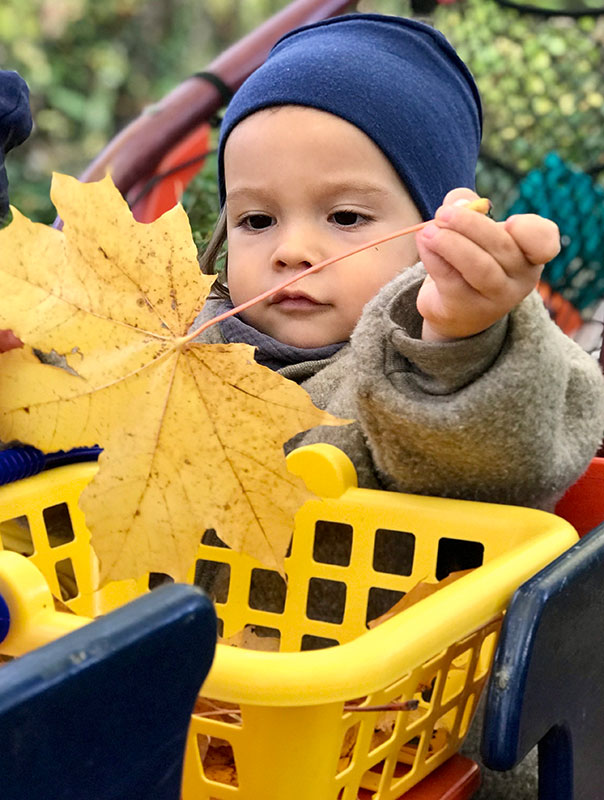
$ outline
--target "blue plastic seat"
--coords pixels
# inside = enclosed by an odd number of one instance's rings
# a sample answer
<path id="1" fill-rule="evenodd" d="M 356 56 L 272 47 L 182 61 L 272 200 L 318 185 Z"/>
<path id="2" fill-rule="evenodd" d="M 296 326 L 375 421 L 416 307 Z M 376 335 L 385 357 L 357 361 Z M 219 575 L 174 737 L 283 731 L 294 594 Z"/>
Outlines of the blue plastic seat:
<path id="1" fill-rule="evenodd" d="M 186 734 L 195 699 L 212 663 L 216 639 L 216 617 L 211 602 L 199 588 L 178 583 L 161 587 L 55 641 L 2 666 L 0 672 L 0 793 L 3 800 L 179 800 Z"/>
<path id="2" fill-rule="evenodd" d="M 604 792 L 604 522 L 589 533 L 568 551 L 518 589 L 507 612 L 488 690 L 482 742 L 482 756 L 487 767 L 507 771 L 520 762 L 532 747 L 538 744 L 539 760 L 539 800 L 597 800 Z"/>

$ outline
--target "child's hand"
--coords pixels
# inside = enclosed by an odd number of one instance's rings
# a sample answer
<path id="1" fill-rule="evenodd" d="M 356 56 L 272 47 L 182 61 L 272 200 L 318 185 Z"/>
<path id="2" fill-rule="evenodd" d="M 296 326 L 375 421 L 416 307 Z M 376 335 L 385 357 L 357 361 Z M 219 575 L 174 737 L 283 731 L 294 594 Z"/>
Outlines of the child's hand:
<path id="1" fill-rule="evenodd" d="M 441 208 L 437 211 L 434 222 L 419 232 L 416 237 L 419 254 L 428 273 L 417 298 L 417 308 L 424 320 L 421 338 L 430 341 L 443 341 L 471 336 L 484 330 L 504 316 L 523 300 L 536 286 L 544 264 L 556 256 L 560 248 L 559 232 L 555 223 L 533 214 L 515 215 L 501 223 L 455 203 L 461 200 L 473 200 L 478 196 L 468 189 L 457 189 L 448 193 Z"/>
<path id="2" fill-rule="evenodd" d="M 24 346 L 22 341 L 10 330 L 0 330 L 0 354 L 16 348 Z"/>

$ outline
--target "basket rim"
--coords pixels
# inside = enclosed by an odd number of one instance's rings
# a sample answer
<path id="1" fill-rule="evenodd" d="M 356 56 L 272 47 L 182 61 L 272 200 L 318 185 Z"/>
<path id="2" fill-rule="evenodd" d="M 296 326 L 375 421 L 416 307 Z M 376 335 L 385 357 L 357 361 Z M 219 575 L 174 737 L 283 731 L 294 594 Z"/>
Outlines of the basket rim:
<path id="1" fill-rule="evenodd" d="M 522 508 L 541 516 L 541 532 L 449 585 L 357 638 L 339 646 L 320 650 L 289 653 L 259 652 L 218 644 L 214 664 L 204 684 L 203 693 L 218 700 L 254 705 L 281 706 L 308 706 L 348 700 L 353 696 L 363 696 L 384 688 L 443 650 L 487 624 L 504 612 L 515 589 L 578 541 L 577 533 L 570 523 L 548 512 Z"/>

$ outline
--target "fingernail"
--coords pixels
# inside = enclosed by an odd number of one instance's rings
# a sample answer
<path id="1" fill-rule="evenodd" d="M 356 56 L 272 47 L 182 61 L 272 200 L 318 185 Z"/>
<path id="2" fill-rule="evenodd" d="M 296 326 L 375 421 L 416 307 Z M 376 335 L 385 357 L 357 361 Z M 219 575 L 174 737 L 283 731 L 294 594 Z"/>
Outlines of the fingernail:
<path id="1" fill-rule="evenodd" d="M 454 206 L 467 206 L 470 202 L 471 201 L 465 198 L 460 198 L 453 203 Z"/>
<path id="2" fill-rule="evenodd" d="M 436 218 L 443 222 L 447 222 L 453 217 L 453 212 L 450 206 L 444 206 L 436 213 Z"/>
<path id="3" fill-rule="evenodd" d="M 436 234 L 438 232 L 438 228 L 435 224 L 431 223 L 424 228 L 422 232 L 423 237 L 429 239 L 433 238 Z"/>

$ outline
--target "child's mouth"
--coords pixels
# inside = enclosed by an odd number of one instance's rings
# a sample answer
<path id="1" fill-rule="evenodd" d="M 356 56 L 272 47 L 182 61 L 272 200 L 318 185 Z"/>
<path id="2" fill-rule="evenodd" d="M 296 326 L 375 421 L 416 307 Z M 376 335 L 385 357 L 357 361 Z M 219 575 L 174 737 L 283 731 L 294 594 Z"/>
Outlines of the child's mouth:
<path id="1" fill-rule="evenodd" d="M 314 310 L 323 305 L 313 298 L 303 293 L 298 292 L 294 293 L 290 293 L 282 291 L 275 294 L 269 301 L 271 305 L 278 305 L 281 310 L 303 311 L 308 310 Z"/>

